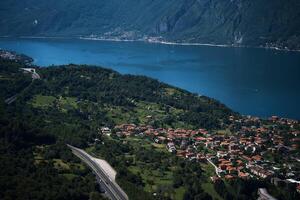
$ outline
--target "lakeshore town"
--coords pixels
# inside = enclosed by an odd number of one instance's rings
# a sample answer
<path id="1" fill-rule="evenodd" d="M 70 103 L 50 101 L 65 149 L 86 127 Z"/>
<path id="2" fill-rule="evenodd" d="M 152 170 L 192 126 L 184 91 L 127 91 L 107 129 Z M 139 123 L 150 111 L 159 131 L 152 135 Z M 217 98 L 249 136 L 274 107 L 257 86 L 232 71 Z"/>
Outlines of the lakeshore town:
<path id="1" fill-rule="evenodd" d="M 300 193 L 300 155 L 299 150 L 300 138 L 299 121 L 295 120 L 281 118 L 274 116 L 266 120 L 255 117 L 247 116 L 240 117 L 230 116 L 228 125 L 223 125 L 224 130 L 220 131 L 209 131 L 205 129 L 191 130 L 167 128 L 154 128 L 149 125 L 124 124 L 118 125 L 113 128 L 103 127 L 99 130 L 100 134 L 110 136 L 114 134 L 118 137 L 146 137 L 155 143 L 164 144 L 167 151 L 180 157 L 189 160 L 193 160 L 210 164 L 215 168 L 215 175 L 210 178 L 213 183 L 219 179 L 233 179 L 237 178 L 246 179 L 264 179 L 269 181 L 276 186 L 287 184 L 296 186 L 296 190 Z"/>
<path id="2" fill-rule="evenodd" d="M 33 61 L 33 59 L 27 56 L 22 54 L 18 54 L 15 52 L 4 50 L 3 51 L 0 47 L 0 58 L 3 59 L 9 60 L 13 60 L 17 62 L 23 62 L 27 65 L 31 65 L 31 64 Z"/>

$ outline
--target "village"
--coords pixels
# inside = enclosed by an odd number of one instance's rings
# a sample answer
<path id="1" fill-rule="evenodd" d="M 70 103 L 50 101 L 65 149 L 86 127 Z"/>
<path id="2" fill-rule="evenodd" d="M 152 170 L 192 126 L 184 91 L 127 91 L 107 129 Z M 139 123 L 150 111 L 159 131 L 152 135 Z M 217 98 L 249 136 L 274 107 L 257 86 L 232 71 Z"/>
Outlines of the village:
<path id="1" fill-rule="evenodd" d="M 225 129 L 220 131 L 209 131 L 205 129 L 191 130 L 167 128 L 154 128 L 149 125 L 121 124 L 116 126 L 111 129 L 107 127 L 103 127 L 99 130 L 101 134 L 109 136 L 114 134 L 118 137 L 146 137 L 156 143 L 165 145 L 167 151 L 177 156 L 187 160 L 208 163 L 212 165 L 215 169 L 215 175 L 210 178 L 213 183 L 219 179 L 223 179 L 227 180 L 239 178 L 244 179 L 263 179 L 269 181 L 276 186 L 283 185 L 291 185 L 295 186 L 300 194 L 300 181 L 299 164 L 300 160 L 299 153 L 300 134 L 299 127 L 299 121 L 281 118 L 274 116 L 266 120 L 255 117 L 247 116 L 240 117 L 234 116 L 230 116 L 228 120 L 228 125 L 223 125 Z"/>
<path id="2" fill-rule="evenodd" d="M 5 50 L 1 50 L 0 48 L 0 58 L 3 59 L 11 60 L 17 62 L 23 62 L 28 66 L 30 66 L 33 61 L 33 59 L 27 56 L 22 54 L 18 54 L 15 52 Z"/>

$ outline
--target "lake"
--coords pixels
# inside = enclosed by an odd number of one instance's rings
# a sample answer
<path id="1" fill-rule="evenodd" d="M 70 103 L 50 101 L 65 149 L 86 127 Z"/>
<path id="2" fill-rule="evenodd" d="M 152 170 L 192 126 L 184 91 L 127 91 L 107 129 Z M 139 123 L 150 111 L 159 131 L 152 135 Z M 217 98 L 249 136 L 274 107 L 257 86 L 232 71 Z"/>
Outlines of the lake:
<path id="1" fill-rule="evenodd" d="M 93 41 L 74 39 L 0 39 L 0 48 L 11 50 L 26 54 L 34 59 L 35 65 L 44 66 L 66 64 L 72 63 L 77 64 L 84 64 L 99 65 L 116 70 L 121 73 L 126 74 L 145 75 L 198 94 L 205 95 L 217 99 L 232 109 L 245 115 L 251 115 L 263 117 L 274 115 L 291 118 L 300 119 L 300 52 L 291 52 L 252 48 L 236 48 L 201 46 L 190 46 L 155 44 L 140 42 Z"/>

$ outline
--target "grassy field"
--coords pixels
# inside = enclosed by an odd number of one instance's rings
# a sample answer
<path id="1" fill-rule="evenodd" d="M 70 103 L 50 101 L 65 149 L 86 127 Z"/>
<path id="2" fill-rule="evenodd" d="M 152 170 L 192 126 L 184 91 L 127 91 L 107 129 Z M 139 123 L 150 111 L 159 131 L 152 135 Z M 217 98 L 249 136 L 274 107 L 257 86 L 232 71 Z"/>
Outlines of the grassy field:
<path id="1" fill-rule="evenodd" d="M 174 119 L 172 124 L 170 125 L 163 124 L 162 126 L 166 128 L 172 127 L 173 128 L 183 128 L 192 129 L 193 127 L 179 120 L 178 121 L 178 116 L 182 114 L 184 111 L 180 109 L 177 109 L 173 107 L 167 107 L 158 103 L 154 103 L 148 102 L 140 101 L 135 103 L 135 107 L 130 110 L 124 107 L 120 106 L 105 106 L 105 111 L 107 112 L 107 116 L 113 121 L 117 124 L 131 123 L 140 124 L 151 124 L 156 121 L 157 122 L 162 122 L 166 120 L 164 119 L 170 118 Z"/>
<path id="2" fill-rule="evenodd" d="M 202 183 L 202 189 L 207 193 L 215 200 L 223 200 L 223 198 L 215 191 L 214 186 L 210 179 L 210 177 L 215 175 L 215 170 L 213 166 L 211 164 L 207 163 L 206 164 L 202 163 L 201 166 L 204 172 L 203 174 L 203 178 L 205 179 L 204 183 Z"/>
<path id="3" fill-rule="evenodd" d="M 178 200 L 182 199 L 186 189 L 185 187 L 181 187 L 176 189 L 173 188 L 173 179 L 174 181 L 173 172 L 174 168 L 170 167 L 166 170 L 162 171 L 158 169 L 156 170 L 147 167 L 149 163 L 142 163 L 135 160 L 135 165 L 129 166 L 128 170 L 135 174 L 139 174 L 142 178 L 145 185 L 144 190 L 150 193 L 154 193 L 160 190 L 163 195 L 170 196 L 174 199 Z M 134 137 L 128 137 L 125 139 L 128 143 L 128 144 L 135 148 L 140 148 L 151 149 L 158 152 L 163 153 L 169 153 L 166 149 L 165 144 L 156 144 L 151 141 Z"/>
<path id="4" fill-rule="evenodd" d="M 77 172 L 86 170 L 86 168 L 84 164 L 82 163 L 78 163 L 68 162 L 61 159 L 56 158 L 54 159 L 45 159 L 43 155 L 43 152 L 46 147 L 47 149 L 47 146 L 36 146 L 36 147 L 33 153 L 34 158 L 35 162 L 34 161 L 35 165 L 38 165 L 42 162 L 53 163 L 54 168 L 59 171 L 62 175 L 68 178 L 73 178 L 77 176 Z"/>
<path id="5" fill-rule="evenodd" d="M 135 137 L 128 137 L 123 140 L 126 141 L 132 146 L 135 148 L 138 148 L 143 147 L 147 149 L 152 149 L 156 151 L 161 152 L 168 153 L 167 149 L 165 144 L 158 144 L 149 140 Z"/>
<path id="6" fill-rule="evenodd" d="M 174 197 L 174 199 L 178 200 L 182 200 L 184 196 L 184 194 L 186 190 L 186 188 L 182 186 L 183 187 L 180 187 L 176 189 L 175 188 L 175 193 L 173 197 Z"/>
<path id="7" fill-rule="evenodd" d="M 136 166 L 131 166 L 127 168 L 134 174 L 139 174 L 142 178 L 145 185 L 144 189 L 146 192 L 153 193 L 160 191 L 163 195 L 172 197 L 172 199 L 179 200 L 183 199 L 183 196 L 186 190 L 185 186 L 184 188 L 183 186 L 175 189 L 173 187 L 173 173 L 171 169 L 167 171 L 152 170 L 148 170 L 142 165 L 137 164 Z"/>
<path id="8" fill-rule="evenodd" d="M 77 177 L 79 176 L 74 174 L 68 173 L 64 173 L 66 174 L 62 174 L 63 176 L 70 180 L 72 180 Z"/>
<path id="9" fill-rule="evenodd" d="M 215 200 L 223 200 L 223 198 L 215 191 L 214 186 L 211 182 L 206 182 L 208 183 L 203 183 L 202 185 L 202 189 L 207 193 Z"/>
<path id="10" fill-rule="evenodd" d="M 168 193 L 172 193 L 173 187 L 172 189 L 173 181 L 173 175 L 172 171 L 160 172 L 162 171 L 156 170 L 147 170 L 141 165 L 137 164 L 136 166 L 131 166 L 127 168 L 134 174 L 139 174 L 142 178 L 145 185 L 144 190 L 150 193 L 158 192 L 157 191 L 158 189 L 163 190 L 166 194 Z M 185 190 L 184 188 L 180 188 L 177 192 L 177 197 L 180 197 Z M 174 198 L 177 199 L 181 199 L 179 198 Z"/>
<path id="11" fill-rule="evenodd" d="M 0 80 L 4 80 L 7 81 L 12 79 L 8 77 L 3 75 L 0 75 Z"/>
<path id="12" fill-rule="evenodd" d="M 182 92 L 175 88 L 165 88 L 165 95 L 170 96 L 178 96 L 184 94 Z"/>
<path id="13" fill-rule="evenodd" d="M 41 163 L 42 162 L 47 162 L 44 158 L 42 152 L 45 147 L 46 146 L 36 146 L 34 151 L 33 152 L 34 160 L 34 164 L 37 165 Z"/>
<path id="14" fill-rule="evenodd" d="M 152 162 L 145 162 L 139 159 L 137 155 L 128 153 L 122 158 L 131 158 L 130 164 L 128 164 L 127 169 L 132 173 L 141 177 L 144 184 L 143 190 L 151 194 L 158 193 L 161 195 L 170 197 L 176 200 L 181 200 L 186 190 L 185 187 L 174 188 L 173 185 L 174 177 L 173 173 L 175 169 L 174 167 L 170 166 L 166 168 L 162 169 L 154 167 Z M 120 140 L 133 148 L 136 153 L 142 149 L 149 151 L 154 151 L 160 154 L 169 154 L 164 144 L 157 144 L 150 140 L 145 138 L 135 137 L 127 137 Z M 97 154 L 94 147 L 88 147 L 87 151 L 93 154 Z M 97 155 L 97 157 L 101 157 L 101 155 Z M 115 139 L 111 138 L 113 140 L 119 140 Z"/>
<path id="15" fill-rule="evenodd" d="M 60 159 L 53 159 L 54 164 L 53 162 L 55 168 L 59 170 L 70 170 L 70 168 L 69 164 Z"/>
<path id="16" fill-rule="evenodd" d="M 145 124 L 152 120 L 162 120 L 165 116 L 166 114 L 162 107 L 159 104 L 155 103 L 143 102 L 141 101 L 137 103 L 136 104 L 135 112 L 136 112 L 138 117 L 142 124 Z"/>
<path id="17" fill-rule="evenodd" d="M 164 144 L 151 143 L 154 148 L 155 146 L 155 150 L 162 152 L 168 153 L 167 148 L 166 150 L 166 145 Z"/>
<path id="18" fill-rule="evenodd" d="M 58 101 L 59 108 L 64 112 L 65 112 L 72 109 L 77 109 L 78 107 L 77 102 L 77 98 L 71 97 L 60 97 Z"/>
<path id="19" fill-rule="evenodd" d="M 105 110 L 107 113 L 107 117 L 109 118 L 117 124 L 131 123 L 132 122 L 136 121 L 137 119 L 135 116 L 134 118 L 135 114 L 131 111 L 126 109 L 120 106 L 109 106 L 105 108 Z"/>
<path id="20" fill-rule="evenodd" d="M 36 95 L 31 101 L 30 103 L 31 103 L 33 107 L 42 109 L 46 109 L 50 107 L 56 106 L 63 112 L 65 112 L 72 109 L 78 109 L 77 98 L 71 97 L 63 97 L 57 98 L 53 96 Z"/>
<path id="21" fill-rule="evenodd" d="M 46 108 L 54 105 L 54 103 L 56 99 L 54 96 L 49 96 L 37 95 L 33 98 L 32 103 L 33 107 L 38 108 Z"/>

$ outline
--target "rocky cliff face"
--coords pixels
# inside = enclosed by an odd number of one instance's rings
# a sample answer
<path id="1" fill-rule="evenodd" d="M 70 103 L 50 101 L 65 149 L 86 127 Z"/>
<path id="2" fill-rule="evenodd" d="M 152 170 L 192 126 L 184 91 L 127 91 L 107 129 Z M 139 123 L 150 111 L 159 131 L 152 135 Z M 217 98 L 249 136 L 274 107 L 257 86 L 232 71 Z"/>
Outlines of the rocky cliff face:
<path id="1" fill-rule="evenodd" d="M 275 46 L 283 48 L 296 49 L 300 49 L 300 0 L 248 0 L 169 0 L 165 1 L 159 0 L 103 0 L 99 1 L 89 0 L 66 0 L 62 1 L 56 0 L 28 0 L 24 1 L 12 0 L 0 1 L 0 35 L 76 36 L 81 35 L 85 36 L 92 35 L 112 35 L 126 37 L 128 32 L 134 33 L 133 35 L 138 37 L 149 36 L 162 37 L 166 40 L 181 42 L 194 42 L 218 44 L 260 46 Z"/>
<path id="2" fill-rule="evenodd" d="M 291 48 L 299 48 L 300 18 L 300 2 L 293 1 L 289 0 L 285 1 L 276 0 L 272 1 L 252 0 L 196 0 L 192 1 L 185 1 L 180 9 L 168 16 L 167 19 L 161 22 L 169 28 L 159 32 L 169 38 L 175 40 L 182 40 L 190 42 L 198 42 L 224 44 L 241 45 L 268 46 L 278 46 L 282 48 L 286 47 Z"/>

